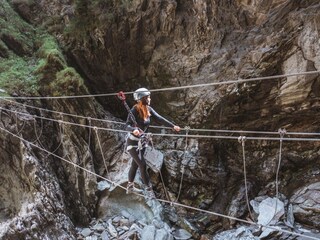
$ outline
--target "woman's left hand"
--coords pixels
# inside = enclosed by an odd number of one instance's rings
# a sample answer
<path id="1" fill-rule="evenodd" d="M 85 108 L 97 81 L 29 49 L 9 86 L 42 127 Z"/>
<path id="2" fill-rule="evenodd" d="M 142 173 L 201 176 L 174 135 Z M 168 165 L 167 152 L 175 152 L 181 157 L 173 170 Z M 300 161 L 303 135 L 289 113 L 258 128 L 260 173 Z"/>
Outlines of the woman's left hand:
<path id="1" fill-rule="evenodd" d="M 176 132 L 178 132 L 182 129 L 180 127 L 175 125 L 173 128 Z"/>

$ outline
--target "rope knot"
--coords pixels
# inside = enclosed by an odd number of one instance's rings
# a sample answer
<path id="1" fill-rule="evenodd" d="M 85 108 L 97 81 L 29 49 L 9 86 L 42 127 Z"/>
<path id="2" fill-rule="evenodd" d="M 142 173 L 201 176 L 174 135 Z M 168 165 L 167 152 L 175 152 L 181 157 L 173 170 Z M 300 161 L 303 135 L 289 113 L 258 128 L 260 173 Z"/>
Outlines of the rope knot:
<path id="1" fill-rule="evenodd" d="M 187 133 L 189 132 L 191 128 L 189 127 L 191 126 L 185 126 L 184 129 Z"/>

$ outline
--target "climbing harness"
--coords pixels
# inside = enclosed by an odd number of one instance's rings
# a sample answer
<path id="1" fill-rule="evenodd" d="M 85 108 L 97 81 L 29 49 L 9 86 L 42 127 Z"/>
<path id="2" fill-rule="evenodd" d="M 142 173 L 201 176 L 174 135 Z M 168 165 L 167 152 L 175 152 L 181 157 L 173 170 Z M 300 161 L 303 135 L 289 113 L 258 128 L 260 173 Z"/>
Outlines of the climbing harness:
<path id="1" fill-rule="evenodd" d="M 150 133 L 145 133 L 141 135 L 139 136 L 141 137 L 136 137 L 131 134 L 129 134 L 128 138 L 134 141 L 136 145 L 128 145 L 126 148 L 127 151 L 131 150 L 134 147 L 141 157 L 143 157 L 146 162 L 147 166 L 153 171 L 156 173 L 161 172 L 161 168 L 163 163 L 163 154 L 159 151 L 155 149 L 153 143 L 152 138 L 152 134 Z M 144 148 L 143 155 L 144 156 L 141 156 L 142 152 Z"/>
<path id="2" fill-rule="evenodd" d="M 243 161 L 244 177 L 245 189 L 246 197 L 247 209 L 248 207 L 249 214 L 251 218 L 252 221 L 254 219 L 251 211 L 249 203 L 248 190 L 247 182 L 246 171 L 246 166 L 245 149 L 245 145 L 246 137 L 244 136 L 240 136 L 238 139 L 239 143 L 241 143 L 242 147 L 243 157 Z"/>
<path id="3" fill-rule="evenodd" d="M 188 163 L 182 165 L 181 173 L 181 177 L 180 181 L 178 194 L 175 202 L 177 202 L 180 196 L 182 187 L 183 179 L 185 171 L 185 166 L 188 165 L 190 160 L 189 159 Z M 187 126 L 183 129 L 186 131 L 185 145 L 184 152 L 183 161 L 185 161 L 187 152 L 188 144 L 188 135 L 190 128 L 191 127 Z"/>

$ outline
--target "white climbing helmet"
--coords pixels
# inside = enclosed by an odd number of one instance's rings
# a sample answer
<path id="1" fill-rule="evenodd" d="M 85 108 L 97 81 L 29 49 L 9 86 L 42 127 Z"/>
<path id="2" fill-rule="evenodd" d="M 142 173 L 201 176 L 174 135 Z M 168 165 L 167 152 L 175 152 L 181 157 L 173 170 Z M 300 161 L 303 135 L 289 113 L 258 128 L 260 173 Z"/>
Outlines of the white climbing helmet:
<path id="1" fill-rule="evenodd" d="M 149 96 L 150 95 L 150 91 L 148 89 L 144 88 L 140 88 L 138 89 L 133 93 L 133 97 L 135 101 L 137 101 L 141 99 L 146 96 Z"/>

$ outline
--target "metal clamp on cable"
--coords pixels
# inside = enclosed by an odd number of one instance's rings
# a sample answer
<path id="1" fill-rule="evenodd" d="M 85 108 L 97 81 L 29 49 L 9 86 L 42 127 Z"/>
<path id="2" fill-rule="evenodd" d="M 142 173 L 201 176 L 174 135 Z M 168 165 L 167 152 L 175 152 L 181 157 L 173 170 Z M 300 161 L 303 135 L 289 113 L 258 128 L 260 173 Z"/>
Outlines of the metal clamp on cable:
<path id="1" fill-rule="evenodd" d="M 283 140 L 282 139 L 287 132 L 286 129 L 281 129 L 281 127 L 278 131 L 279 134 L 281 139 L 279 140 Z"/>
<path id="2" fill-rule="evenodd" d="M 240 143 L 244 146 L 246 140 L 246 136 L 239 136 L 238 141 Z"/>

